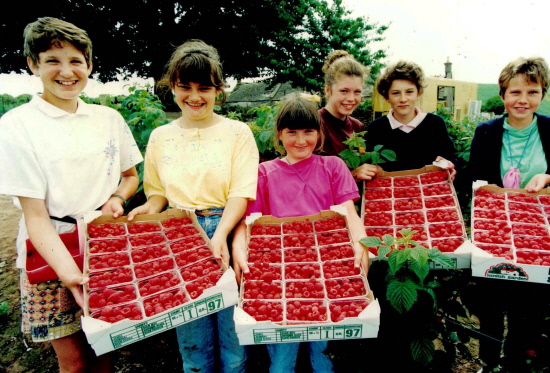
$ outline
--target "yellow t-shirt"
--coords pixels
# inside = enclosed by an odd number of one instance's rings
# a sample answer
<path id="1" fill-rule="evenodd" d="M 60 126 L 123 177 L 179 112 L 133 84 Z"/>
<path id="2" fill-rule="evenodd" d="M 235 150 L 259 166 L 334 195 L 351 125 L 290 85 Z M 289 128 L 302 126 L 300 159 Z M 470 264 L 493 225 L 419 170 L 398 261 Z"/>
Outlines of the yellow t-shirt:
<path id="1" fill-rule="evenodd" d="M 181 207 L 198 210 L 224 207 L 230 197 L 239 197 L 255 199 L 258 173 L 259 155 L 253 134 L 247 124 L 224 117 L 219 123 L 205 129 L 183 129 L 176 122 L 155 129 L 151 134 L 147 148 L 144 166 L 144 189 L 146 196 L 159 195 L 166 197 L 170 207 Z"/>

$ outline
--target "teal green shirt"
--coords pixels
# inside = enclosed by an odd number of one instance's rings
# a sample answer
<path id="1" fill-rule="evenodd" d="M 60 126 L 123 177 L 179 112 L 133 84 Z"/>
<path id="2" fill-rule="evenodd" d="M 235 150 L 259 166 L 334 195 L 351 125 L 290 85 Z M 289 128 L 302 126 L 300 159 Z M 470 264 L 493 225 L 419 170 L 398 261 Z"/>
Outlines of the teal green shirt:
<path id="1" fill-rule="evenodd" d="M 538 129 L 536 115 L 531 124 L 527 127 L 520 130 L 516 129 L 508 124 L 507 116 L 504 120 L 504 125 L 503 144 L 501 152 L 501 179 L 509 171 L 510 167 L 518 167 L 520 171 L 520 188 L 524 188 L 534 175 L 546 173 L 547 168 L 547 164 Z M 523 152 L 524 154 L 519 167 L 518 163 Z M 532 130 L 533 131 L 530 137 L 528 137 Z"/>

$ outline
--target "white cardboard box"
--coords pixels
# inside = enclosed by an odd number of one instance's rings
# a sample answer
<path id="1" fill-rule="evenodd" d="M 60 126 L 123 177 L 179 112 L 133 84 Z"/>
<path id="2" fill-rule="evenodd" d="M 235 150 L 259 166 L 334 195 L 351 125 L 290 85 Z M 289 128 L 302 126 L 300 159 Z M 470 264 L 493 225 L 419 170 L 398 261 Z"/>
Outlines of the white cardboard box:
<path id="1" fill-rule="evenodd" d="M 294 323 L 286 325 L 279 323 L 267 321 L 257 321 L 242 309 L 242 298 L 239 302 L 239 306 L 235 308 L 234 318 L 236 331 L 241 345 L 283 343 L 291 343 L 305 341 L 337 340 L 367 338 L 377 338 L 380 321 L 380 307 L 369 287 L 363 270 L 362 272 L 368 292 L 367 297 L 370 304 L 356 317 L 348 318 L 336 323 L 331 321 L 315 323 L 314 322 L 299 324 Z M 330 211 L 322 211 L 316 215 L 287 218 L 279 218 L 257 215 L 247 218 L 247 244 L 250 239 L 250 232 L 254 222 L 261 224 L 280 223 L 288 221 L 302 221 L 308 219 L 313 222 L 318 219 L 330 218 L 336 216 L 343 216 L 346 221 L 346 226 L 349 227 L 345 213 L 345 209 L 341 209 L 337 206 L 333 206 Z M 350 298 L 342 298 L 345 300 Z"/>
<path id="2" fill-rule="evenodd" d="M 497 279 L 550 284 L 550 266 L 545 266 L 520 263 L 496 256 L 475 246 L 475 242 L 471 244 L 472 260 L 471 268 L 473 276 Z M 529 193 L 524 189 L 513 189 L 501 188 L 495 185 L 487 185 L 487 182 L 481 180 L 473 183 L 474 196 L 476 191 L 480 189 L 498 193 L 515 192 L 528 194 L 534 196 L 550 196 L 550 189 L 544 189 L 537 193 Z M 473 230 L 474 218 L 474 208 L 472 205 L 472 216 L 471 221 Z M 513 248 L 514 253 L 516 248 Z"/>
<path id="3" fill-rule="evenodd" d="M 233 269 L 228 267 L 222 262 L 225 271 L 214 287 L 206 289 L 201 296 L 186 303 L 150 317 L 146 317 L 141 320 L 130 320 L 126 319 L 113 324 L 92 318 L 88 309 L 84 310 L 86 315 L 82 317 L 82 327 L 90 344 L 96 353 L 100 355 L 142 340 L 165 331 L 214 313 L 238 303 L 238 287 Z M 187 211 L 172 209 L 159 214 L 137 216 L 135 221 L 145 221 L 160 220 L 165 218 L 189 216 L 209 246 L 209 239 L 198 224 L 195 215 Z M 100 224 L 107 222 L 126 222 L 126 217 L 121 217 L 115 220 L 104 214 L 92 222 Z"/>
<path id="4" fill-rule="evenodd" d="M 470 268 L 471 264 L 471 248 L 467 239 L 466 232 L 461 210 L 456 196 L 456 192 L 453 184 L 450 180 L 450 173 L 448 178 L 452 193 L 453 198 L 455 199 L 456 207 L 460 217 L 460 223 L 462 224 L 464 233 L 464 243 L 453 252 L 444 252 L 443 254 L 450 258 L 453 262 L 456 268 Z M 399 177 L 414 176 L 436 171 L 446 171 L 443 169 L 434 165 L 430 165 L 419 169 L 390 172 L 383 172 L 377 176 L 381 178 L 388 177 Z M 366 183 L 363 183 L 363 190 L 361 212 L 361 218 L 364 222 L 365 214 L 365 197 Z M 370 262 L 377 260 L 379 258 L 369 251 Z M 442 269 L 442 267 L 432 262 L 430 263 L 431 269 Z M 423 225 L 427 231 L 429 222 Z M 394 226 L 396 234 L 400 227 Z"/>

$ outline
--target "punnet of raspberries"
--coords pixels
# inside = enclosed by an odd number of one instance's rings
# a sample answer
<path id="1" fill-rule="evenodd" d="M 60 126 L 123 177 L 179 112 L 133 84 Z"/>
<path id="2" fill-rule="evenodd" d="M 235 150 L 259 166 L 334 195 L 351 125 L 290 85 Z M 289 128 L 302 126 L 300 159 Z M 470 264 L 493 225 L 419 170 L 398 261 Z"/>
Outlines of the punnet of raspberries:
<path id="1" fill-rule="evenodd" d="M 205 290 L 215 286 L 219 279 L 222 277 L 223 273 L 221 270 L 217 271 L 211 272 L 207 275 L 186 284 L 185 287 L 189 294 L 191 299 L 195 299 L 202 295 Z"/>
<path id="2" fill-rule="evenodd" d="M 265 300 L 250 300 L 243 302 L 243 310 L 258 321 L 262 321 L 283 322 L 283 302 L 279 301 Z"/>
<path id="3" fill-rule="evenodd" d="M 89 241 L 89 254 L 101 254 L 120 251 L 127 251 L 127 240 L 124 236 L 119 238 L 99 239 Z"/>
<path id="4" fill-rule="evenodd" d="M 137 223 L 128 224 L 127 226 L 129 234 L 138 234 L 143 233 L 160 232 L 161 230 L 161 226 L 156 222 L 135 222 Z"/>
<path id="5" fill-rule="evenodd" d="M 88 286 L 90 289 L 95 288 L 101 288 L 109 286 L 133 281 L 133 276 L 131 268 L 128 266 L 126 266 L 110 270 L 98 272 L 92 272 L 88 274 L 89 278 Z"/>
<path id="6" fill-rule="evenodd" d="M 136 299 L 137 295 L 135 285 L 131 284 L 130 285 L 111 287 L 93 291 L 90 292 L 88 296 L 88 303 L 91 309 L 95 309 L 100 308 L 111 305 L 115 305 L 128 302 Z"/>
<path id="7" fill-rule="evenodd" d="M 176 271 L 172 271 L 168 272 L 165 272 L 160 275 L 155 276 L 142 281 L 138 282 L 138 289 L 141 296 L 145 296 L 149 295 L 180 285 L 182 282 L 178 276 Z"/>
<path id="8" fill-rule="evenodd" d="M 161 221 L 161 225 L 166 229 L 176 228 L 187 225 L 191 225 L 192 224 L 192 220 L 188 217 L 185 217 L 181 218 L 172 218 L 166 219 Z"/>
<path id="9" fill-rule="evenodd" d="M 316 220 L 314 222 L 315 231 L 317 232 L 337 230 L 346 228 L 346 223 L 343 217 L 337 216 L 333 216 L 335 217 Z"/>
<path id="10" fill-rule="evenodd" d="M 161 293 L 144 298 L 143 303 L 146 316 L 149 317 L 158 314 L 175 307 L 181 305 L 185 303 L 189 300 L 186 295 L 184 290 L 180 288 L 176 288 Z"/>
<path id="11" fill-rule="evenodd" d="M 326 301 L 320 300 L 294 300 L 286 303 L 286 316 L 289 321 L 314 322 L 325 322 L 328 320 L 327 305 Z"/>
<path id="12" fill-rule="evenodd" d="M 194 235 L 177 240 L 169 242 L 170 248 L 173 254 L 176 254 L 186 250 L 194 249 L 194 248 L 205 245 L 206 243 L 202 236 L 198 235 Z"/>
<path id="13" fill-rule="evenodd" d="M 126 234 L 126 230 L 124 224 L 116 223 L 111 223 L 107 222 L 107 223 L 100 225 L 92 224 L 88 224 L 88 235 L 92 238 L 99 238 L 117 236 L 122 236 Z"/>
<path id="14" fill-rule="evenodd" d="M 357 317 L 369 304 L 368 298 L 359 298 L 357 299 L 348 300 L 344 300 L 330 301 L 329 308 L 331 316 L 331 320 L 334 322 L 338 322 L 342 321 L 347 318 L 353 317 Z"/>
<path id="15" fill-rule="evenodd" d="M 285 222 L 282 224 L 283 234 L 291 234 L 308 233 L 312 233 L 313 231 L 313 226 L 311 222 L 307 218 L 305 221 L 301 221 Z"/>
<path id="16" fill-rule="evenodd" d="M 252 236 L 261 235 L 277 235 L 277 236 L 281 234 L 281 225 L 279 224 L 256 224 L 252 226 L 251 230 L 251 234 Z"/>
<path id="17" fill-rule="evenodd" d="M 140 306 L 137 302 L 127 304 L 118 306 L 107 306 L 99 310 L 92 313 L 92 317 L 106 322 L 113 323 L 127 319 L 134 320 L 139 320 L 143 319 L 143 315 Z"/>

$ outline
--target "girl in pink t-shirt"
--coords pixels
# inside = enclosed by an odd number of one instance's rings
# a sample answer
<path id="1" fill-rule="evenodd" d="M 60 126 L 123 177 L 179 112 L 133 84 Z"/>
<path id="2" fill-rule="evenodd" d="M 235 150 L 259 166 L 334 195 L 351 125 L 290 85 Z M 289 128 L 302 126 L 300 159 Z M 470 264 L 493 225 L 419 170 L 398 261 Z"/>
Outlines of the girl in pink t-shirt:
<path id="1" fill-rule="evenodd" d="M 285 157 L 260 164 L 256 201 L 249 202 L 245 216 L 255 212 L 278 217 L 286 217 L 312 215 L 328 209 L 333 205 L 341 205 L 346 208 L 350 229 L 355 242 L 355 266 L 359 266 L 362 260 L 367 261 L 368 257 L 364 248 L 358 241 L 366 235 L 363 225 L 354 207 L 354 201 L 359 198 L 358 188 L 353 177 L 342 160 L 334 156 L 314 156 L 313 151 L 322 147 L 324 138 L 321 128 L 321 120 L 315 103 L 305 95 L 291 94 L 282 104 L 277 115 L 276 122 L 275 147 Z M 271 361 L 270 371 L 294 372 L 299 343 L 283 343 L 267 345 Z M 239 282 L 242 271 L 245 275 L 250 272 L 247 265 L 245 237 L 246 226 L 243 219 L 236 230 L 233 243 L 233 265 Z M 324 352 L 327 346 L 327 341 L 309 342 L 311 363 L 314 372 L 333 372 L 332 361 Z"/>

